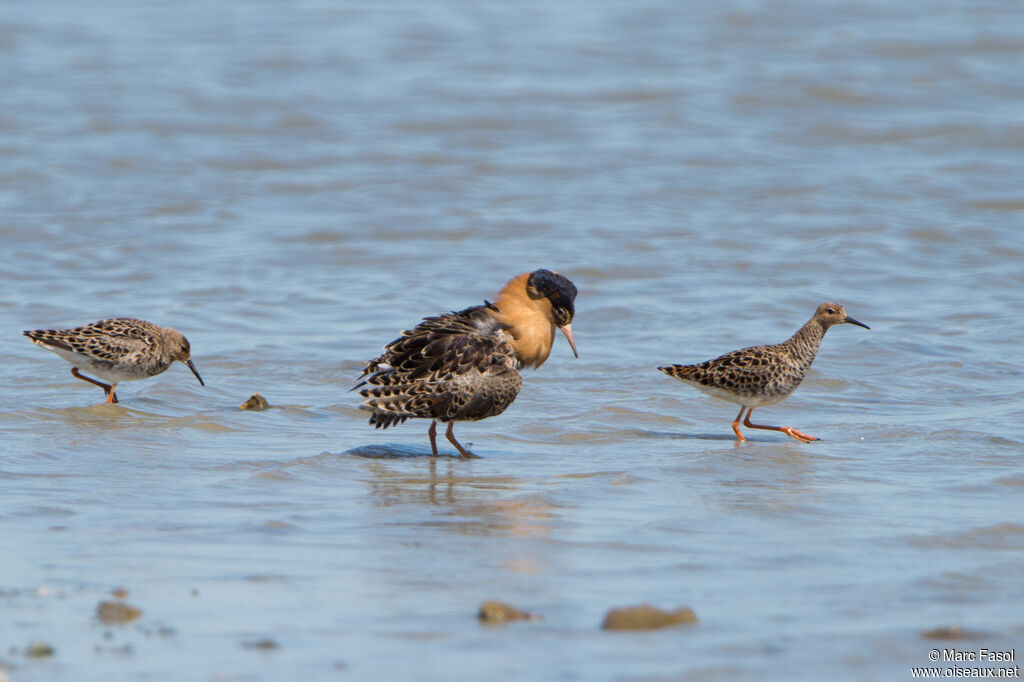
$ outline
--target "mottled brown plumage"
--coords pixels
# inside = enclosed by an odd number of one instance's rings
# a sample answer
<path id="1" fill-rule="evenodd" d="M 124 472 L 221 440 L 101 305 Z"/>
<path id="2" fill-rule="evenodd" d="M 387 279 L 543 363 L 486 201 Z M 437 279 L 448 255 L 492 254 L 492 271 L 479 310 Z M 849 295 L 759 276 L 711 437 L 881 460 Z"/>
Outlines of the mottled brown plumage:
<path id="1" fill-rule="evenodd" d="M 734 351 L 708 361 L 693 365 L 673 365 L 658 368 L 663 372 L 715 397 L 740 405 L 741 409 L 732 426 L 739 441 L 745 440 L 739 429 L 740 420 L 747 412 L 743 422 L 746 427 L 781 431 L 801 442 L 819 440 L 789 427 L 777 427 L 751 424 L 750 416 L 754 408 L 775 404 L 787 398 L 802 382 L 815 357 L 826 331 L 835 324 L 849 323 L 870 329 L 867 325 L 850 318 L 843 307 L 835 303 L 826 302 L 818 306 L 814 316 L 789 339 L 779 344 L 755 346 Z"/>
<path id="2" fill-rule="evenodd" d="M 70 329 L 27 330 L 22 333 L 36 344 L 59 355 L 73 365 L 71 372 L 73 376 L 103 388 L 108 403 L 117 403 L 116 388 L 118 382 L 147 378 L 162 373 L 176 360 L 185 363 L 203 386 L 204 384 L 190 358 L 190 347 L 186 338 L 176 330 L 133 318 L 113 318 Z M 79 373 L 79 367 L 111 383 L 103 383 Z"/>
<path id="3" fill-rule="evenodd" d="M 366 364 L 357 387 L 364 400 L 361 408 L 372 412 L 368 423 L 378 428 L 386 428 L 412 418 L 429 418 L 433 420 L 428 431 L 433 455 L 437 456 L 436 421 L 448 423 L 446 436 L 464 458 L 474 456 L 455 439 L 452 429 L 455 421 L 473 421 L 500 414 L 513 402 L 521 386 L 520 369 L 527 366 L 539 367 L 549 356 L 556 327 L 565 334 L 575 354 L 576 350 L 571 330 L 576 287 L 566 278 L 547 269 L 516 276 L 503 288 L 494 304 L 488 302 L 459 311 L 427 318 L 386 346 L 383 353 Z"/>

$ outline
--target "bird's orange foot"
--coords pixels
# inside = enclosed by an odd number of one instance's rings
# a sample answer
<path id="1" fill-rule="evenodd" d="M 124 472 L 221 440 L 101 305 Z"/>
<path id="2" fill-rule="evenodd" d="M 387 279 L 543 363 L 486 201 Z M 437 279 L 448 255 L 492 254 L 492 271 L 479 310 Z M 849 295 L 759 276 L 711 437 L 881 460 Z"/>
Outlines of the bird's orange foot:
<path id="1" fill-rule="evenodd" d="M 784 427 L 780 429 L 791 437 L 801 442 L 806 443 L 819 440 L 818 438 L 805 434 L 791 427 Z"/>
<path id="2" fill-rule="evenodd" d="M 739 417 L 732 425 L 733 430 L 737 438 L 737 442 L 745 442 L 746 439 L 741 432 L 739 428 Z M 741 414 L 742 416 L 742 409 Z"/>
<path id="3" fill-rule="evenodd" d="M 482 457 L 476 455 L 470 451 L 460 446 L 459 445 L 458 449 L 460 453 L 460 457 L 464 459 L 478 459 Z"/>

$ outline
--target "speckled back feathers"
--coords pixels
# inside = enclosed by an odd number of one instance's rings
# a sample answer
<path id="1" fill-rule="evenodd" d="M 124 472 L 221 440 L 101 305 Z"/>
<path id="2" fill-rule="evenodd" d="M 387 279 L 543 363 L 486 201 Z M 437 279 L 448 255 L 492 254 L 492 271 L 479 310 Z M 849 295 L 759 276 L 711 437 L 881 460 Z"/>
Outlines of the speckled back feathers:
<path id="1" fill-rule="evenodd" d="M 842 305 L 826 302 L 819 305 L 811 319 L 790 338 L 779 344 L 754 346 L 733 351 L 713 359 L 693 365 L 674 365 L 659 367 L 661 371 L 712 395 L 741 405 L 752 406 L 769 405 L 783 400 L 799 386 L 815 358 L 826 330 L 835 324 L 848 323 L 867 326 L 848 317 Z"/>
<path id="2" fill-rule="evenodd" d="M 112 318 L 69 329 L 45 329 L 24 331 L 24 335 L 40 346 L 59 354 L 71 363 L 114 381 L 143 378 L 161 373 L 176 360 L 188 362 L 190 357 L 190 347 L 186 338 L 177 330 L 134 318 Z"/>
<path id="3" fill-rule="evenodd" d="M 400 337 L 386 346 L 382 354 L 368 362 L 361 375 L 362 380 L 356 387 L 364 398 L 362 408 L 372 411 L 370 423 L 380 429 L 400 423 L 411 417 L 424 417 L 447 421 L 478 420 L 501 413 L 515 399 L 521 385 L 518 363 L 504 326 L 496 316 L 497 309 L 488 303 L 452 313 L 426 318 L 412 330 L 403 331 Z"/>
<path id="4" fill-rule="evenodd" d="M 549 356 L 556 327 L 563 330 L 575 354 L 570 324 L 574 314 L 575 284 L 555 271 L 542 269 L 514 276 L 499 292 L 496 304 L 488 303 L 425 319 L 385 347 L 384 352 L 367 363 L 356 386 L 364 400 L 361 408 L 371 412 L 370 424 L 382 429 L 414 417 L 429 418 L 446 422 L 477 420 L 500 414 L 513 402 L 521 387 L 520 369 L 528 366 L 539 367 Z"/>

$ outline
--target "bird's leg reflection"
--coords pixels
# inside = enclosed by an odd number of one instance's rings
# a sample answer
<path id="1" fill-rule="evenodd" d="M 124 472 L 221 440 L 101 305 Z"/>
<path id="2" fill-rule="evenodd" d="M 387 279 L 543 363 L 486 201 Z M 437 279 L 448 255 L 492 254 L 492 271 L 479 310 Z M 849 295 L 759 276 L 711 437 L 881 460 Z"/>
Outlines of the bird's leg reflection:
<path id="1" fill-rule="evenodd" d="M 428 496 L 430 503 L 436 505 L 440 503 L 437 498 L 437 489 L 440 481 L 436 470 L 438 458 L 434 457 L 429 460 L 429 473 Z M 446 461 L 447 473 L 445 477 L 446 483 L 444 487 L 444 504 L 451 504 L 455 502 L 454 487 L 454 474 L 451 460 Z"/>

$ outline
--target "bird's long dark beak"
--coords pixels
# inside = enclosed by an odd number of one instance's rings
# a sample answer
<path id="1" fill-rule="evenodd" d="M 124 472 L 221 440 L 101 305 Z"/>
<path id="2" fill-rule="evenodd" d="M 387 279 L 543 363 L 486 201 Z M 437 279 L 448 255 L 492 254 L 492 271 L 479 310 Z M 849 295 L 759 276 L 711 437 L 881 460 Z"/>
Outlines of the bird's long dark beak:
<path id="1" fill-rule="evenodd" d="M 188 359 L 184 361 L 184 362 L 196 377 L 199 382 L 205 388 L 205 384 L 191 360 L 192 359 Z"/>
<path id="2" fill-rule="evenodd" d="M 566 324 L 558 328 L 560 329 L 567 339 L 570 345 L 575 357 L 579 358 L 576 347 L 570 324 Z"/>
<path id="3" fill-rule="evenodd" d="M 869 326 L 854 319 L 848 316 L 844 320 L 844 322 L 856 325 L 870 330 Z"/>

